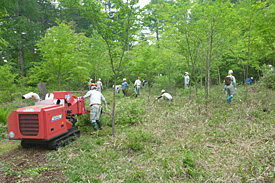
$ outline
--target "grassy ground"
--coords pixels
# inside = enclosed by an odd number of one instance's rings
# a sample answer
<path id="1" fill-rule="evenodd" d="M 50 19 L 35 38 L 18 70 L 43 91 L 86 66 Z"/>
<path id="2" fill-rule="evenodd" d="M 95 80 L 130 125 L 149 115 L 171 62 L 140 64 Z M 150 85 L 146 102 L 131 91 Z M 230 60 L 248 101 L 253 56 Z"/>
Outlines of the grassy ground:
<path id="1" fill-rule="evenodd" d="M 89 114 L 78 119 L 81 131 L 81 137 L 72 143 L 55 151 L 46 152 L 48 167 L 55 167 L 62 172 L 62 181 L 69 182 L 274 182 L 275 172 L 275 156 L 274 152 L 275 142 L 274 121 L 275 100 L 274 96 L 275 91 L 262 89 L 253 85 L 249 87 L 248 108 L 245 99 L 245 88 L 240 86 L 230 105 L 226 101 L 227 96 L 221 92 L 221 87 L 213 87 L 210 93 L 210 98 L 208 102 L 208 107 L 206 111 L 203 98 L 197 99 L 193 96 L 190 102 L 187 91 L 179 90 L 170 92 L 175 100 L 171 104 L 163 100 L 156 101 L 155 98 L 160 95 L 159 90 L 151 92 L 150 99 L 144 89 L 139 98 L 117 96 L 115 129 L 116 137 L 112 136 L 111 120 L 110 111 L 104 111 L 102 117 L 104 128 L 97 136 L 90 136 Z M 103 93 L 108 102 L 108 106 L 111 110 L 112 98 L 112 92 Z"/>
<path id="2" fill-rule="evenodd" d="M 69 182 L 187 182 L 274 182 L 275 170 L 274 148 L 275 144 L 274 119 L 274 91 L 263 91 L 254 86 L 249 86 L 249 100 L 248 108 L 245 99 L 245 88 L 239 87 L 231 105 L 226 102 L 227 96 L 220 91 L 220 86 L 212 89 L 207 112 L 203 103 L 197 103 L 189 101 L 188 92 L 178 91 L 174 98 L 174 102 L 170 105 L 165 101 L 155 101 L 154 98 L 160 94 L 152 95 L 149 101 L 143 90 L 141 97 L 136 99 L 131 97 L 125 98 L 118 97 L 116 129 L 116 137 L 113 139 L 110 122 L 111 118 L 106 113 L 101 119 L 106 128 L 97 136 L 90 136 L 88 131 L 83 131 L 81 138 L 69 146 L 49 153 L 48 159 L 66 169 L 65 173 Z M 112 97 L 105 94 L 107 99 Z"/>

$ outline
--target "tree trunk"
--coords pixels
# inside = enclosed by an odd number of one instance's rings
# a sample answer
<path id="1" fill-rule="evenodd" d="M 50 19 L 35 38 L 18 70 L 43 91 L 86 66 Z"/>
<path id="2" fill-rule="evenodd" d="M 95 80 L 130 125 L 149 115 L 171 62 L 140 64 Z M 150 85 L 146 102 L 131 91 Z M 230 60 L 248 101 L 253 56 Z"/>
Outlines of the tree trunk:
<path id="1" fill-rule="evenodd" d="M 246 70 L 247 68 L 246 74 L 246 78 L 248 78 L 248 70 L 249 66 L 250 54 L 250 42 L 251 34 L 250 36 L 251 24 L 251 16 L 250 19 L 249 26 L 249 30 L 248 45 L 248 55 L 247 66 Z M 246 97 L 247 109 L 248 107 L 248 88 L 246 83 Z"/>
<path id="2" fill-rule="evenodd" d="M 148 71 L 147 73 L 147 81 L 148 95 L 148 103 L 150 100 L 150 88 L 149 84 L 150 84 L 148 75 Z"/>
<path id="3" fill-rule="evenodd" d="M 169 57 L 169 85 L 168 83 L 169 92 L 172 92 L 170 91 L 171 85 L 171 76 L 170 78 L 171 72 L 171 61 Z"/>
<path id="4" fill-rule="evenodd" d="M 221 85 L 221 79 L 220 75 L 219 66 L 217 66 L 218 76 L 219 85 Z"/>
<path id="5" fill-rule="evenodd" d="M 20 37 L 19 49 L 19 53 L 21 68 L 22 78 L 26 77 L 25 70 L 24 54 L 23 43 L 22 44 L 22 40 Z"/>
<path id="6" fill-rule="evenodd" d="M 115 122 L 114 118 L 115 120 L 115 108 L 116 104 L 115 101 L 116 87 L 117 77 L 115 77 L 114 85 L 113 96 L 113 102 L 112 117 L 112 133 L 115 138 L 115 125 L 114 120 Z"/>
<path id="7" fill-rule="evenodd" d="M 42 82 L 38 84 L 39 91 L 39 95 L 42 100 L 45 100 L 45 97 L 47 93 L 45 83 Z"/>
<path id="8" fill-rule="evenodd" d="M 190 58 L 192 65 L 192 71 L 190 75 L 191 76 L 190 79 L 190 87 L 189 91 L 190 99 L 191 101 L 191 84 L 192 78 L 194 78 L 195 84 L 195 92 L 196 98 L 198 97 L 197 94 L 198 89 L 197 88 L 197 81 L 195 71 L 195 65 L 191 51 L 188 37 L 188 33 L 186 34 L 186 38 L 188 49 L 188 53 L 189 51 Z M 199 111 L 200 114 L 200 107 L 198 107 Z M 188 64 L 189 66 L 189 63 Z"/>

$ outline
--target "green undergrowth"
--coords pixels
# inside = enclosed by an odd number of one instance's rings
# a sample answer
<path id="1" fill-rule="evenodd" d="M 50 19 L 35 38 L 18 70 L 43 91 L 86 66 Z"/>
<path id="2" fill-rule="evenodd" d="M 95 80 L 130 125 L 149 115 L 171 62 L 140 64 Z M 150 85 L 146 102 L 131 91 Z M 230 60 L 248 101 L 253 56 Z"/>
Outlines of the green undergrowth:
<path id="1" fill-rule="evenodd" d="M 274 127 L 275 121 L 274 114 L 275 106 L 274 91 L 254 85 L 248 87 L 248 104 L 246 100 L 246 87 L 239 86 L 231 104 L 226 103 L 227 96 L 222 91 L 222 87 L 213 87 L 210 92 L 210 96 L 206 111 L 204 99 L 196 99 L 194 94 L 189 101 L 189 92 L 179 90 L 170 92 L 174 99 L 172 103 L 162 100 L 155 101 L 155 98 L 160 95 L 158 91 L 153 90 L 149 98 L 144 89 L 140 98 L 128 97 L 120 97 L 116 99 L 115 130 L 115 137 L 112 136 L 112 122 L 111 111 L 104 111 L 101 118 L 104 128 L 97 136 L 91 136 L 84 129 L 80 139 L 69 145 L 56 151 L 52 151 L 48 156 L 49 160 L 65 169 L 65 173 L 70 182 L 193 182 L 203 182 L 207 181 L 214 182 L 274 182 L 274 172 L 275 161 L 274 157 L 275 139 Z M 112 94 L 105 94 L 110 108 L 112 103 Z M 89 114 L 85 117 L 88 129 L 89 127 Z"/>
<path id="2" fill-rule="evenodd" d="M 248 97 L 246 97 L 246 87 L 239 85 L 231 104 L 226 103 L 227 95 L 222 92 L 222 86 L 213 86 L 210 91 L 206 110 L 206 101 L 203 97 L 204 89 L 199 89 L 197 98 L 193 89 L 190 101 L 188 91 L 180 89 L 168 91 L 173 97 L 173 102 L 154 99 L 160 95 L 160 91 L 152 88 L 149 97 L 146 89 L 142 89 L 140 97 L 136 98 L 132 96 L 123 98 L 122 94 L 116 96 L 115 131 L 115 137 L 113 137 L 112 120 L 112 106 L 113 100 L 112 91 L 102 91 L 108 103 L 108 110 L 103 109 L 101 119 L 104 129 L 95 136 L 89 135 L 92 128 L 88 114 L 80 116 L 77 123 L 81 132 L 81 137 L 72 143 L 55 151 L 49 151 L 47 158 L 52 167 L 56 167 L 63 170 L 68 182 L 274 182 L 275 172 L 275 150 L 275 119 L 274 115 L 275 109 L 275 91 L 262 85 L 248 85 Z M 89 110 L 89 101 L 85 100 L 86 108 Z M 7 124 L 1 127 L 7 128 Z M 33 173 L 37 172 L 36 168 Z"/>

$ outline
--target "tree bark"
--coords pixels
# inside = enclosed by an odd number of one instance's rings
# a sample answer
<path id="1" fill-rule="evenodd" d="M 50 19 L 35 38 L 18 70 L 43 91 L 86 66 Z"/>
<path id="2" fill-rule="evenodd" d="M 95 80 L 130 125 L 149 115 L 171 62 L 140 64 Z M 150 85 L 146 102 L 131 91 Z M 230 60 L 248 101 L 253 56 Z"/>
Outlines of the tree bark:
<path id="1" fill-rule="evenodd" d="M 45 83 L 42 82 L 38 84 L 39 91 L 39 95 L 42 100 L 45 100 L 45 97 L 47 93 Z"/>
<path id="2" fill-rule="evenodd" d="M 251 28 L 251 17 L 250 15 L 249 26 L 249 30 L 248 45 L 248 55 L 247 66 L 246 70 L 247 68 L 246 74 L 246 78 L 244 79 L 248 78 L 248 70 L 249 66 L 250 54 L 250 40 L 251 36 L 250 32 Z M 247 85 L 249 84 L 246 84 L 246 97 L 247 109 L 249 105 L 248 102 L 248 89 Z"/>

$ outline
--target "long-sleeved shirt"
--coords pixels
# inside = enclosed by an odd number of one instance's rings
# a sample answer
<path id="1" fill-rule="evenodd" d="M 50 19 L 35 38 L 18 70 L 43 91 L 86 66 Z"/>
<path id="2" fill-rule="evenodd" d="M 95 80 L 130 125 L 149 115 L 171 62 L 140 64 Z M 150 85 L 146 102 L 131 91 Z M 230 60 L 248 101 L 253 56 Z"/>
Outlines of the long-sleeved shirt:
<path id="1" fill-rule="evenodd" d="M 189 76 L 184 76 L 186 86 L 188 83 L 189 85 L 189 80 L 190 80 Z"/>
<path id="2" fill-rule="evenodd" d="M 252 84 L 252 82 L 251 78 L 247 78 L 245 81 L 245 84 Z"/>
<path id="3" fill-rule="evenodd" d="M 128 88 L 128 83 L 126 81 L 122 83 L 122 89 L 124 89 Z"/>
<path id="4" fill-rule="evenodd" d="M 163 93 L 160 97 L 156 98 L 159 99 L 163 97 L 167 98 L 168 100 L 172 100 L 172 96 L 168 93 Z"/>
<path id="5" fill-rule="evenodd" d="M 226 76 L 227 77 L 231 77 L 231 81 L 230 85 L 233 85 L 235 89 L 236 87 L 236 80 L 234 76 L 230 75 Z M 223 82 L 223 88 L 225 88 L 225 79 Z"/>
<path id="6" fill-rule="evenodd" d="M 102 86 L 102 82 L 101 81 L 97 81 L 97 88 L 100 88 L 101 90 Z"/>
<path id="7" fill-rule="evenodd" d="M 134 86 L 141 86 L 141 81 L 138 79 L 137 79 L 134 84 Z"/>
<path id="8" fill-rule="evenodd" d="M 90 98 L 90 106 L 96 104 L 100 104 L 101 106 L 101 99 L 105 105 L 107 104 L 105 99 L 103 95 L 99 92 L 95 90 L 91 90 L 89 91 L 88 91 L 84 97 L 84 99 L 89 98 Z"/>

